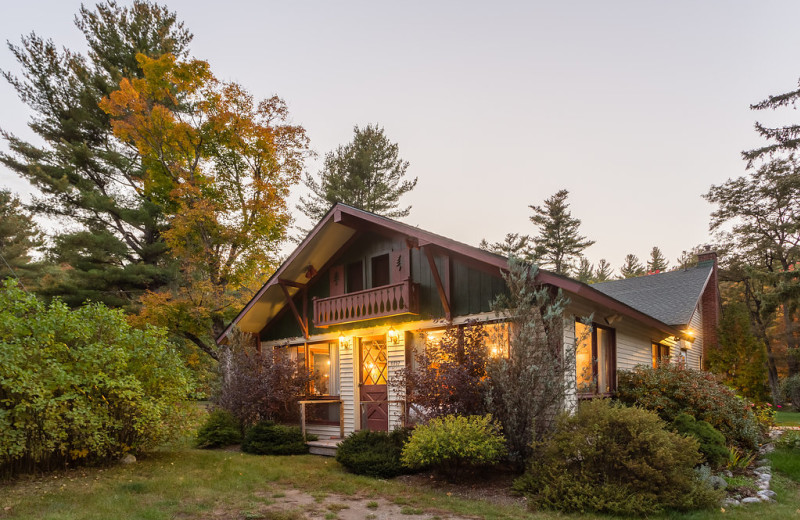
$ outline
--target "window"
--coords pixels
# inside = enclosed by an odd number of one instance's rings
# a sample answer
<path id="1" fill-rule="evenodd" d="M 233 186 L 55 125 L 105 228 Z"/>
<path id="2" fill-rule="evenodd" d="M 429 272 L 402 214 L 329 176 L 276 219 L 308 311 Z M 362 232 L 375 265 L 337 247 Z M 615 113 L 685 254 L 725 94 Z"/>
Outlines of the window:
<path id="1" fill-rule="evenodd" d="M 484 325 L 484 330 L 486 334 L 486 343 L 490 357 L 500 357 L 509 358 L 509 341 L 510 323 L 490 323 Z"/>
<path id="2" fill-rule="evenodd" d="M 577 320 L 575 324 L 576 352 L 576 379 L 578 392 L 582 394 L 605 394 L 613 392 L 616 388 L 616 367 L 615 338 L 614 330 L 595 324 L 590 327 Z"/>
<path id="3" fill-rule="evenodd" d="M 338 363 L 337 359 L 338 347 L 336 343 L 323 343 L 309 345 L 309 357 L 308 366 L 313 379 L 311 383 L 311 393 L 315 395 L 338 395 Z"/>
<path id="4" fill-rule="evenodd" d="M 372 288 L 384 286 L 390 284 L 390 265 L 389 254 L 379 255 L 371 259 L 371 266 Z"/>
<path id="5" fill-rule="evenodd" d="M 356 261 L 358 262 L 353 262 L 347 265 L 346 282 L 347 293 L 350 293 L 360 291 L 364 289 L 363 272 L 363 261 Z"/>
<path id="6" fill-rule="evenodd" d="M 660 364 L 669 362 L 670 349 L 669 346 L 656 343 L 652 343 L 652 367 L 657 368 Z"/>

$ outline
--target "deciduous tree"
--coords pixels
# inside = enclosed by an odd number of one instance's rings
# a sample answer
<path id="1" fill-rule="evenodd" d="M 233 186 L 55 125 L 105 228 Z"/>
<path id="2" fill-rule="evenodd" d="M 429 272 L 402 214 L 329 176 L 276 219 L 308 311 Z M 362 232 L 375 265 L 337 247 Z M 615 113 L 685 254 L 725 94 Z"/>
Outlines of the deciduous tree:
<path id="1" fill-rule="evenodd" d="M 316 176 L 307 173 L 303 182 L 311 193 L 306 197 L 302 197 L 298 209 L 314 222 L 320 220 L 334 203 L 339 202 L 388 217 L 397 218 L 408 216 L 412 206 L 401 207 L 400 198 L 416 186 L 417 178 L 405 179 L 409 163 L 400 158 L 398 145 L 389 140 L 382 127 L 370 124 L 363 128 L 355 126 L 353 141 L 326 154 L 322 171 Z"/>
<path id="2" fill-rule="evenodd" d="M 102 100 L 101 106 L 111 117 L 115 136 L 141 158 L 144 168 L 136 186 L 160 207 L 168 227 L 162 233 L 169 254 L 182 268 L 176 283 L 166 289 L 147 293 L 143 298 L 142 319 L 168 326 L 175 332 L 194 343 L 212 357 L 217 357 L 213 338 L 222 331 L 225 321 L 275 266 L 277 246 L 284 238 L 291 219 L 286 202 L 289 188 L 298 181 L 309 144 L 303 128 L 288 123 L 288 108 L 278 96 L 258 102 L 239 85 L 216 80 L 207 63 L 199 60 L 181 61 L 169 53 L 153 59 L 141 54 L 137 58 L 144 77 L 121 80 L 118 90 Z"/>

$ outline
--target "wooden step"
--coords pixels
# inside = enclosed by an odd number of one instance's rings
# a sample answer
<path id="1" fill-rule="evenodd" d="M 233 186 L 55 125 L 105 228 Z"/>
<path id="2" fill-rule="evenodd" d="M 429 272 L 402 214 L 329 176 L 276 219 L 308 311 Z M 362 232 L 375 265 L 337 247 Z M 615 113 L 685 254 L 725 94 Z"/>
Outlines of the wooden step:
<path id="1" fill-rule="evenodd" d="M 305 442 L 309 447 L 309 452 L 313 454 L 332 457 L 336 455 L 337 448 L 342 439 L 338 438 L 334 439 L 323 439 Z"/>

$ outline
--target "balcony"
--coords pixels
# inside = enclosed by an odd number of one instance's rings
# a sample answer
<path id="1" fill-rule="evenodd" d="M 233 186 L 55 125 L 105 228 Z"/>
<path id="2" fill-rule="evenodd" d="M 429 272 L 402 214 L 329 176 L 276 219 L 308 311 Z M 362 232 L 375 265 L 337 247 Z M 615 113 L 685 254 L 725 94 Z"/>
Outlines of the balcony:
<path id="1" fill-rule="evenodd" d="M 392 316 L 409 313 L 414 314 L 419 313 L 418 292 L 418 285 L 408 280 L 401 282 L 333 297 L 313 300 L 313 314 L 315 326 L 322 327 L 376 318 Z"/>

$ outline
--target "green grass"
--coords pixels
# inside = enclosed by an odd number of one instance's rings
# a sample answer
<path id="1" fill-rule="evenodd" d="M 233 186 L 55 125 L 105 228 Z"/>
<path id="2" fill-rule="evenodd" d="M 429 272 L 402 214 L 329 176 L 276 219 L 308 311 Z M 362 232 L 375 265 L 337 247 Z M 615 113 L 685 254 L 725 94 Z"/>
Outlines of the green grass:
<path id="1" fill-rule="evenodd" d="M 800 412 L 778 411 L 775 417 L 776 424 L 779 426 L 800 426 Z"/>
<path id="2" fill-rule="evenodd" d="M 413 486 L 400 481 L 382 480 L 346 473 L 334 460 L 311 455 L 280 457 L 258 456 L 226 451 L 181 449 L 156 453 L 134 464 L 103 469 L 90 468 L 21 479 L 15 482 L 0 484 L 0 519 L 95 520 L 111 518 L 153 520 L 215 518 L 264 518 L 268 520 L 298 520 L 307 517 L 303 510 L 284 511 L 276 509 L 280 498 L 294 488 L 314 497 L 320 497 L 340 503 L 342 498 L 363 500 L 376 505 L 381 498 L 397 505 L 411 518 L 419 514 L 481 518 L 489 520 L 556 519 L 585 520 L 607 518 L 594 515 L 563 515 L 555 513 L 532 513 L 517 505 L 501 505 L 483 500 L 459 498 L 427 486 Z M 771 457 L 777 472 L 773 481 L 780 503 L 731 508 L 724 513 L 718 510 L 679 514 L 671 513 L 652 518 L 699 520 L 731 518 L 743 520 L 797 518 L 800 507 L 800 453 L 778 450 Z M 324 512 L 336 516 L 338 506 L 328 506 Z"/>

